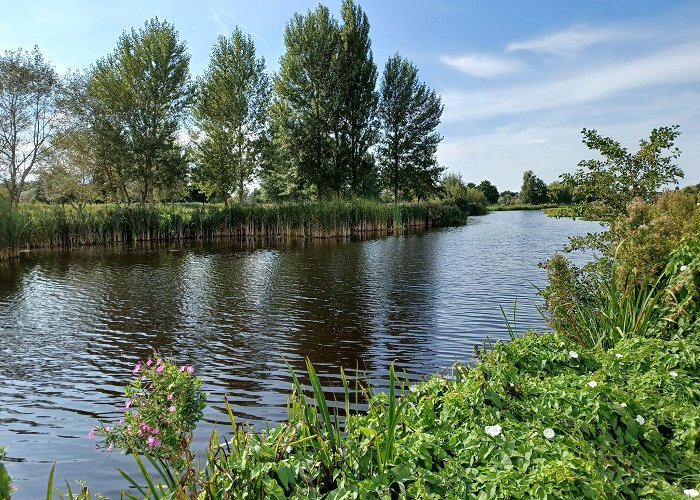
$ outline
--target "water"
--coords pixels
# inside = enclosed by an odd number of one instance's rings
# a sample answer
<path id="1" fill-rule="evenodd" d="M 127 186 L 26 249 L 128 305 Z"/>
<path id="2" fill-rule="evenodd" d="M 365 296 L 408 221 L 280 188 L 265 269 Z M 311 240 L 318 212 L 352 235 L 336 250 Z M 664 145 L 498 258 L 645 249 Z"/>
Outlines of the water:
<path id="1" fill-rule="evenodd" d="M 89 249 L 71 252 L 38 252 L 0 270 L 0 445 L 8 445 L 8 469 L 17 486 L 16 500 L 44 497 L 50 465 L 56 460 L 56 481 L 86 479 L 92 491 L 118 497 L 118 489 L 125 485 L 116 468 L 134 469 L 131 457 L 97 452 L 87 436 L 92 424 L 117 420 L 123 387 L 135 362 L 148 356 L 153 349 L 195 366 L 209 397 L 204 421 L 194 434 L 198 448 L 204 446 L 215 422 L 227 422 L 222 399 L 228 394 L 238 419 L 259 426 L 266 420 L 279 421 L 286 417 L 285 405 L 291 382 L 285 361 L 300 372 L 308 355 L 320 374 L 337 376 L 339 366 L 363 371 L 379 387 L 392 360 L 414 380 L 459 362 L 473 361 L 473 348 L 485 340 L 508 339 L 499 305 L 510 314 L 517 300 L 517 330 L 546 328 L 536 306 L 542 304 L 533 285 L 546 285 L 546 273 L 536 265 L 564 245 L 570 236 L 600 229 L 598 224 L 548 218 L 538 211 L 498 212 L 472 219 L 463 227 L 364 241 L 295 241 L 264 245 L 260 243 L 193 244 L 155 248 Z"/>

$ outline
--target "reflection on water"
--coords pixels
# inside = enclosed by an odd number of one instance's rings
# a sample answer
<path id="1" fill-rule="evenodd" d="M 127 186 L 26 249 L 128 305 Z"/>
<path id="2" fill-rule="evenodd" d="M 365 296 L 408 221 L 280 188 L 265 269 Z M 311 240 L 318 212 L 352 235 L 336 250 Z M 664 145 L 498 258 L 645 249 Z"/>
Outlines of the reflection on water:
<path id="1" fill-rule="evenodd" d="M 131 458 L 97 453 L 86 436 L 92 424 L 117 419 L 120 394 L 134 363 L 156 349 L 182 363 L 194 363 L 209 395 L 209 407 L 195 437 L 201 448 L 216 422 L 225 422 L 223 395 L 228 394 L 239 419 L 253 424 L 284 419 L 290 379 L 286 362 L 301 372 L 307 355 L 322 375 L 337 376 L 339 366 L 359 369 L 379 385 L 392 360 L 413 379 L 472 358 L 473 347 L 489 339 L 508 338 L 499 306 L 511 311 L 516 299 L 518 330 L 545 327 L 537 309 L 538 300 L 533 285 L 543 286 L 547 277 L 536 265 L 565 244 L 568 236 L 598 230 L 597 224 L 551 219 L 538 212 L 498 212 L 482 217 L 473 217 L 465 227 L 365 241 L 306 241 L 200 244 L 154 248 L 89 249 L 67 253 L 34 253 L 19 264 L 0 268 L 0 445 L 9 445 L 9 470 L 18 489 L 15 499 L 42 497 L 51 462 L 57 461 L 56 478 L 86 479 L 93 490 L 116 496 L 122 482 L 116 467 L 132 468 Z"/>

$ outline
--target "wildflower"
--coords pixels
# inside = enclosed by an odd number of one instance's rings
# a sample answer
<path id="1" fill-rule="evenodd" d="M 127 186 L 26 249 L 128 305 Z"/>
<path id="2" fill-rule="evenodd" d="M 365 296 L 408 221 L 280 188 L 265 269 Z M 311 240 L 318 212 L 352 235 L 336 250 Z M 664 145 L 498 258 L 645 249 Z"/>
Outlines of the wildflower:
<path id="1" fill-rule="evenodd" d="M 569 352 L 569 356 L 572 358 L 577 359 L 579 357 L 578 353 L 572 350 L 570 351 Z"/>
<path id="2" fill-rule="evenodd" d="M 623 402 L 621 404 L 620 402 L 620 406 L 623 408 L 626 408 L 627 407 L 627 403 Z"/>
<path id="3" fill-rule="evenodd" d="M 591 381 L 590 381 L 586 384 L 590 387 L 593 388 L 597 387 L 598 384 L 597 381 L 593 380 Z"/>
<path id="4" fill-rule="evenodd" d="M 554 430 L 550 428 L 546 428 L 543 432 L 544 437 L 548 439 L 552 439 L 555 435 L 555 431 Z"/>
<path id="5" fill-rule="evenodd" d="M 159 439 L 153 436 L 149 436 L 147 439 L 147 446 L 152 449 L 152 448 L 156 448 L 160 446 L 160 444 L 161 444 Z"/>
<path id="6" fill-rule="evenodd" d="M 287 446 L 285 450 L 287 454 L 290 454 L 292 452 L 292 448 L 291 446 Z"/>
<path id="7" fill-rule="evenodd" d="M 680 267 L 680 271 L 683 272 L 687 269 L 687 265 L 683 265 Z"/>
<path id="8" fill-rule="evenodd" d="M 485 432 L 489 435 L 493 437 L 495 437 L 501 434 L 502 428 L 500 425 L 496 424 L 497 425 L 490 426 L 486 426 L 485 428 Z"/>
<path id="9" fill-rule="evenodd" d="M 107 448 L 107 452 L 112 452 L 113 450 L 113 446 L 111 443 Z"/>
<path id="10" fill-rule="evenodd" d="M 697 491 L 699 490 L 693 489 L 684 489 L 684 494 L 689 497 L 696 497 L 700 496 L 700 492 Z"/>
<path id="11" fill-rule="evenodd" d="M 674 378 L 678 376 L 678 373 L 675 371 L 671 371 L 670 370 L 669 375 Z"/>
<path id="12" fill-rule="evenodd" d="M 95 429 L 91 430 L 90 431 L 88 434 L 89 439 L 92 440 L 94 439 L 94 430 Z"/>
<path id="13" fill-rule="evenodd" d="M 168 393 L 170 394 L 167 394 L 166 398 L 169 402 L 170 401 L 172 400 L 174 396 L 173 393 Z"/>
<path id="14" fill-rule="evenodd" d="M 146 363 L 146 365 L 150 367 L 151 366 L 153 362 L 151 358 L 149 357 Z"/>
<path id="15" fill-rule="evenodd" d="M 616 353 L 615 355 L 616 359 L 617 357 L 618 359 L 623 357 L 622 354 L 618 353 Z"/>
<path id="16" fill-rule="evenodd" d="M 645 423 L 645 419 L 640 415 L 637 415 L 635 419 L 639 424 L 639 425 L 643 425 Z"/>
<path id="17" fill-rule="evenodd" d="M 125 405 L 125 409 L 129 409 L 132 403 L 130 399 L 127 399 L 125 402 L 124 407 Z"/>
<path id="18" fill-rule="evenodd" d="M 137 363 L 132 371 L 132 375 L 134 375 L 134 376 L 138 373 L 141 368 L 141 363 Z"/>
<path id="19" fill-rule="evenodd" d="M 156 370 L 154 370 L 158 373 L 162 373 L 162 372 L 164 368 L 164 366 L 162 365 L 157 365 Z"/>
<path id="20" fill-rule="evenodd" d="M 176 407 L 174 405 L 170 405 L 172 406 L 168 407 L 168 411 L 170 412 L 174 412 L 176 411 Z"/>

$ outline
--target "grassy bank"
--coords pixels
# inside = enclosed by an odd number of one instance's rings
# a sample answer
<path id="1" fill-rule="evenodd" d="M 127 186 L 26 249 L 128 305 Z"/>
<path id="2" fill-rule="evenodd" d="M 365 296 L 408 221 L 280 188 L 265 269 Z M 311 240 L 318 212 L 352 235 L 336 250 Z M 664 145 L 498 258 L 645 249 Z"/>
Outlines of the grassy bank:
<path id="1" fill-rule="evenodd" d="M 7 207 L 0 207 L 0 258 L 16 256 L 20 248 L 62 247 L 144 241 L 176 241 L 180 240 L 255 237 L 298 237 L 313 238 L 346 237 L 367 232 L 396 232 L 408 227 L 436 227 L 459 224 L 466 218 L 456 207 L 433 204 L 411 204 L 391 205 L 365 200 L 323 202 L 308 204 L 223 206 L 219 205 L 162 205 L 152 209 L 146 206 L 92 205 L 79 210 L 69 206 L 34 204 L 21 206 L 18 212 L 13 212 Z"/>
<path id="2" fill-rule="evenodd" d="M 139 443 L 140 433 L 133 438 L 131 451 L 152 460 L 155 472 L 125 481 L 135 498 L 519 498 L 686 498 L 700 488 L 700 412 L 700 236 L 681 241 L 674 249 L 653 293 L 640 297 L 608 294 L 597 304 L 576 303 L 577 329 L 538 335 L 530 333 L 477 351 L 479 360 L 473 367 L 461 366 L 407 388 L 390 369 L 389 392 L 373 394 L 342 375 L 333 393 L 339 396 L 339 404 L 328 406 L 327 392 L 309 362 L 307 387 L 295 379 L 289 402 L 288 420 L 259 434 L 237 424 L 230 413 L 231 427 L 214 434 L 204 466 L 192 459 L 188 448 L 162 454 Z M 153 405 L 167 405 L 181 397 L 168 379 L 148 393 L 140 393 L 141 406 L 125 417 L 128 427 L 107 444 L 124 442 L 124 431 L 165 425 Z M 134 402 L 134 388 L 157 373 L 157 363 L 144 375 L 144 363 L 126 394 Z M 357 411 L 358 392 L 368 403 L 366 411 Z M 136 425 L 145 413 L 145 407 L 156 420 Z M 167 367 L 161 372 L 182 375 L 182 368 Z M 85 489 L 78 498 L 92 498 Z M 581 336 L 582 329 L 599 335 Z M 163 393 L 176 392 L 165 401 Z"/>
<path id="3" fill-rule="evenodd" d="M 542 204 L 538 205 L 517 203 L 519 204 L 509 204 L 505 205 L 501 204 L 496 204 L 488 206 L 488 211 L 508 211 L 531 210 L 544 210 L 559 209 L 561 206 L 557 204 Z"/>

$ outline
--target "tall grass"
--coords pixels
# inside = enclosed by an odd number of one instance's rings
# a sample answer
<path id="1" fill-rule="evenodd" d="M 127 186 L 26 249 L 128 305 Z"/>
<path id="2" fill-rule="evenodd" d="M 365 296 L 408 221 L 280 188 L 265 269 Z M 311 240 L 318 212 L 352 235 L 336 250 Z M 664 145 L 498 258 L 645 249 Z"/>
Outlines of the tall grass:
<path id="1" fill-rule="evenodd" d="M 8 207 L 0 206 L 0 250 L 6 256 L 15 256 L 20 248 L 61 247 L 145 241 L 209 240 L 220 238 L 263 237 L 288 237 L 321 238 L 346 237 L 373 232 L 397 232 L 409 227 L 427 228 L 461 223 L 465 217 L 456 207 L 424 204 L 390 205 L 368 200 L 357 199 L 332 201 L 304 204 L 225 206 L 221 205 L 165 205 L 152 208 L 146 206 L 92 205 L 79 210 L 67 206 L 36 204 L 26 205 L 14 212 Z"/>

